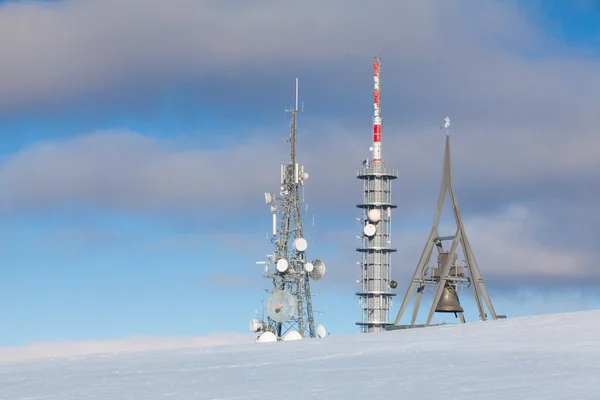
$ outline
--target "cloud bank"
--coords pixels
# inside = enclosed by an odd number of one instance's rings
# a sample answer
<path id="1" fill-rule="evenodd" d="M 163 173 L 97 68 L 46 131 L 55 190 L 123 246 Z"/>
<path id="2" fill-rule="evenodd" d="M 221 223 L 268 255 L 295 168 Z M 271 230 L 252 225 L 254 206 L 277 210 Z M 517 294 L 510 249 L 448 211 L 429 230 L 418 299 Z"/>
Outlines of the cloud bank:
<path id="1" fill-rule="evenodd" d="M 171 349 L 187 347 L 203 347 L 233 345 L 253 342 L 255 337 L 251 334 L 223 333 L 216 333 L 198 337 L 149 337 L 141 336 L 109 340 L 71 341 L 67 340 L 63 341 L 32 343 L 16 347 L 0 347 L 0 362 L 19 362 L 33 359 L 70 357 L 93 354 L 133 352 L 152 350 Z"/>

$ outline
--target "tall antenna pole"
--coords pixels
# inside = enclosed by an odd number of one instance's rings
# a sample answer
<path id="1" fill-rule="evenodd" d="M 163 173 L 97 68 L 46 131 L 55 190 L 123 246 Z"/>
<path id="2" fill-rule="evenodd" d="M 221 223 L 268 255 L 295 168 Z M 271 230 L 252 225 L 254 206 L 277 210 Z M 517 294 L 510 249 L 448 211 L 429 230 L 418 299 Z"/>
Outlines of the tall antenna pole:
<path id="1" fill-rule="evenodd" d="M 363 203 L 356 206 L 362 209 L 359 219 L 361 226 L 360 247 L 356 249 L 361 255 L 358 263 L 361 267 L 361 278 L 358 282 L 360 287 L 356 294 L 359 298 L 362 311 L 362 321 L 355 323 L 360 326 L 362 332 L 375 332 L 385 330 L 387 326 L 392 325 L 389 321 L 389 311 L 392 305 L 391 297 L 396 295 L 392 291 L 397 285 L 395 281 L 391 281 L 391 253 L 396 251 L 391 245 L 391 210 L 397 206 L 391 203 L 391 181 L 397 178 L 397 172 L 393 170 L 388 170 L 382 158 L 382 123 L 380 103 L 380 58 L 375 56 L 374 67 L 374 104 L 373 127 L 373 145 L 370 149 L 373 156 L 373 162 L 363 161 L 363 168 L 358 171 L 357 177 L 363 180 Z"/>
<path id="2" fill-rule="evenodd" d="M 382 146 L 381 142 L 382 134 L 382 122 L 380 104 L 380 57 L 375 57 L 374 66 L 374 106 L 373 129 L 373 161 L 377 162 L 381 161 L 382 154 Z"/>

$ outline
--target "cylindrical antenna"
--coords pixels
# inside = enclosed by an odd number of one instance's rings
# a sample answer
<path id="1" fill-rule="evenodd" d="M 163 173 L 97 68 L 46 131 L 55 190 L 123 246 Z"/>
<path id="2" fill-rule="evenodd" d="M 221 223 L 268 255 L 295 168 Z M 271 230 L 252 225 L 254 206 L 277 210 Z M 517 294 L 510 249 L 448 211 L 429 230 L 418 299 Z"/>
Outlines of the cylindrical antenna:
<path id="1" fill-rule="evenodd" d="M 382 122 L 380 108 L 380 58 L 375 56 L 374 67 L 374 107 L 373 130 L 373 161 L 377 162 L 381 161 L 381 153 L 382 148 L 381 144 L 382 128 Z"/>
<path id="2" fill-rule="evenodd" d="M 295 110 L 298 111 L 298 77 L 296 77 L 296 89 L 295 94 L 296 92 Z"/>

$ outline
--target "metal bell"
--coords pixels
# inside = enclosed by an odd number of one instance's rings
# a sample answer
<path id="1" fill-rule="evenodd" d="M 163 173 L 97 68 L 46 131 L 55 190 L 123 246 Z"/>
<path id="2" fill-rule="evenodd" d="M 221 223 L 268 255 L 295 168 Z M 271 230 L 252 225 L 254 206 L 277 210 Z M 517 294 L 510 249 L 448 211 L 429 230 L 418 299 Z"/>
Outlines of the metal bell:
<path id="1" fill-rule="evenodd" d="M 441 313 L 460 313 L 464 311 L 460 304 L 458 296 L 454 287 L 453 288 L 450 284 L 446 284 L 443 290 L 442 295 L 439 301 L 435 311 Z"/>

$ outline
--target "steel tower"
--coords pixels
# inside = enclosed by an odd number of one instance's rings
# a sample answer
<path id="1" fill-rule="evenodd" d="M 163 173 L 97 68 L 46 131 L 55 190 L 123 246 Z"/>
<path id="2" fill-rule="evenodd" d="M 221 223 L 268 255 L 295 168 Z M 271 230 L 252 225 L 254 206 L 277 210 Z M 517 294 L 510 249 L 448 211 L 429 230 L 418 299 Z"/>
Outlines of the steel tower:
<path id="1" fill-rule="evenodd" d="M 306 251 L 309 243 L 304 237 L 302 218 L 303 208 L 303 186 L 309 175 L 304 172 L 304 166 L 297 163 L 296 156 L 296 122 L 298 110 L 298 79 L 296 79 L 296 99 L 295 108 L 285 110 L 291 114 L 291 132 L 288 140 L 291 146 L 290 161 L 281 165 L 280 194 L 265 193 L 265 201 L 272 213 L 272 233 L 271 242 L 274 246 L 274 252 L 267 256 L 267 262 L 258 262 L 265 265 L 263 276 L 272 281 L 271 293 L 266 306 L 266 321 L 251 320 L 250 329 L 259 334 L 257 341 L 291 340 L 309 337 L 322 337 L 326 335 L 324 327 L 320 325 L 316 328 L 313 313 L 310 279 L 319 280 L 325 273 L 325 265 L 319 258 L 308 263 Z"/>
<path id="2" fill-rule="evenodd" d="M 364 333 L 371 332 L 384 331 L 386 327 L 393 324 L 389 322 L 389 311 L 392 304 L 391 297 L 395 295 L 391 290 L 397 286 L 396 282 L 391 280 L 391 253 L 396 251 L 391 245 L 391 210 L 396 207 L 391 201 L 391 187 L 392 180 L 397 178 L 397 171 L 388 169 L 382 158 L 382 120 L 380 104 L 380 58 L 375 56 L 374 67 L 374 103 L 373 132 L 372 161 L 366 159 L 363 163 L 364 167 L 358 170 L 357 177 L 363 181 L 363 203 L 356 206 L 361 209 L 359 220 L 361 225 L 360 246 L 357 250 L 360 254 L 361 277 L 357 294 L 362 312 L 362 320 L 356 323 Z"/>

